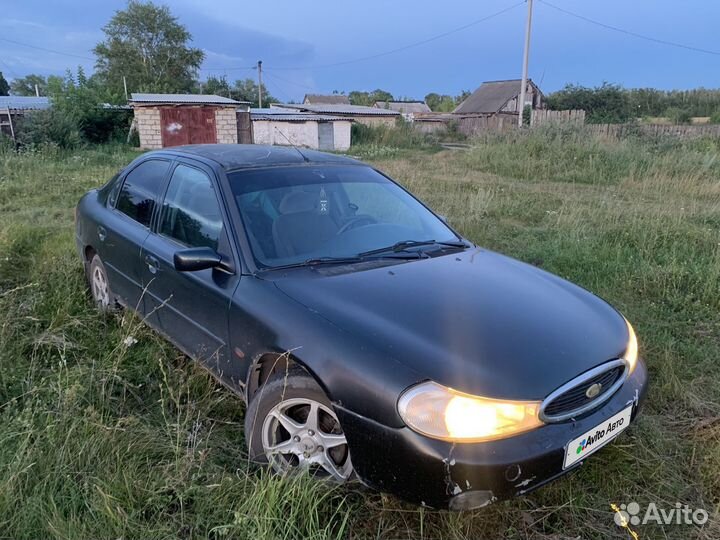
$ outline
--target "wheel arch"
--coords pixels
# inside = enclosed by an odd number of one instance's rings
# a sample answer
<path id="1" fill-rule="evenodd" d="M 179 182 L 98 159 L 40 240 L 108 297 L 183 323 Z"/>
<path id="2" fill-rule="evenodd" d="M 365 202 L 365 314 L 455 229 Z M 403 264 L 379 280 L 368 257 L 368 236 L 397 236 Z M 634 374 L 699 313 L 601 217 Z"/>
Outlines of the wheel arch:
<path id="1" fill-rule="evenodd" d="M 254 360 L 248 371 L 244 394 L 245 400 L 248 404 L 253 397 L 262 386 L 276 373 L 288 372 L 293 369 L 302 370 L 313 378 L 331 402 L 332 400 L 331 395 L 323 382 L 313 371 L 307 364 L 290 351 L 283 352 L 267 352 L 260 355 Z"/>

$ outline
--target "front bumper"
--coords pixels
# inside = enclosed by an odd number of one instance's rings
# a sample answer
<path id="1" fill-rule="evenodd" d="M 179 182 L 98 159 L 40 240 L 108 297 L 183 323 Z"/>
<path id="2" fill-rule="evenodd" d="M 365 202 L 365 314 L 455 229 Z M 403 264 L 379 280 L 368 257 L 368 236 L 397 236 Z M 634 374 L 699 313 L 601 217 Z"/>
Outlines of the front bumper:
<path id="1" fill-rule="evenodd" d="M 337 406 L 336 410 L 349 443 L 354 469 L 363 482 L 376 489 L 394 494 L 407 501 L 436 508 L 469 509 L 527 493 L 580 466 L 582 461 L 567 469 L 563 469 L 566 444 L 633 403 L 632 420 L 636 417 L 646 393 L 648 375 L 645 363 L 639 359 L 636 368 L 624 384 L 609 401 L 593 412 L 579 419 L 545 425 L 535 430 L 506 439 L 481 443 L 452 443 L 428 438 L 407 428 L 390 428 Z"/>

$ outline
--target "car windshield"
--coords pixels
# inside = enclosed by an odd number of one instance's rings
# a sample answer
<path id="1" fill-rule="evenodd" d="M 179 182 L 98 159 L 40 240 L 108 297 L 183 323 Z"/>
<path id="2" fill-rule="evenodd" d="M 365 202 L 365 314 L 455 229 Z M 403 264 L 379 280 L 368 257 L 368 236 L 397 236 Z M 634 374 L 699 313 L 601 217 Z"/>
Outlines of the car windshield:
<path id="1" fill-rule="evenodd" d="M 353 165 L 343 166 L 322 166 L 304 165 L 232 172 L 228 175 L 232 191 L 240 212 L 254 256 L 261 266 L 272 267 L 291 265 L 310 260 L 357 257 L 368 252 L 396 245 L 403 248 L 413 242 L 459 242 L 458 238 L 453 231 L 418 201 L 397 185 L 370 167 Z"/>

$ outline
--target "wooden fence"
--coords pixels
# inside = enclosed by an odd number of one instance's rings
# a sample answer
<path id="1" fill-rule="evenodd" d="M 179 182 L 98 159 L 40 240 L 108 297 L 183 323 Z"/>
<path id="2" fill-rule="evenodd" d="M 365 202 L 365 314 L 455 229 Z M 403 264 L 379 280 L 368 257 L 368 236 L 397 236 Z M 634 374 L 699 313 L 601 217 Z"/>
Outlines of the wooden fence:
<path id="1" fill-rule="evenodd" d="M 614 139 L 620 139 L 627 136 L 640 133 L 641 134 L 653 136 L 672 136 L 684 139 L 690 139 L 704 137 L 720 137 L 720 124 L 692 125 L 643 124 L 589 124 L 585 127 L 592 133 L 603 138 Z"/>
<path id="2" fill-rule="evenodd" d="M 559 111 L 551 110 L 533 110 L 531 116 L 531 126 L 534 127 L 550 123 L 558 123 L 582 125 L 585 123 L 585 110 L 563 110 Z"/>
<path id="3" fill-rule="evenodd" d="M 517 115 L 510 113 L 500 113 L 492 115 L 467 115 L 459 116 L 458 121 L 458 130 L 465 135 L 470 137 L 492 133 L 502 133 L 511 131 L 518 128 L 517 121 L 518 123 Z"/>

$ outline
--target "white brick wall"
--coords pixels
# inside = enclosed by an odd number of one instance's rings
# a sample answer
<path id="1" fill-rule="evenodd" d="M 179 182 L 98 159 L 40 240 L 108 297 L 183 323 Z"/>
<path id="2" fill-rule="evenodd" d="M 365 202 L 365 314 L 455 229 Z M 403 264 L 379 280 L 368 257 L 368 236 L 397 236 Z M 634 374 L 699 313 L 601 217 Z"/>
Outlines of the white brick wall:
<path id="1" fill-rule="evenodd" d="M 238 144 L 237 129 L 237 120 L 235 108 L 218 108 L 215 110 L 217 143 Z"/>
<path id="2" fill-rule="evenodd" d="M 141 107 L 137 107 L 133 110 L 140 141 L 140 147 L 144 149 L 155 149 L 162 148 L 161 128 L 160 115 L 160 110 L 156 108 Z"/>

